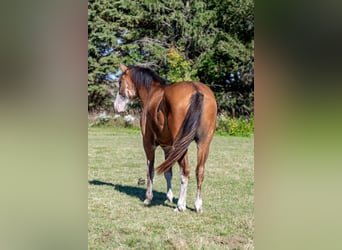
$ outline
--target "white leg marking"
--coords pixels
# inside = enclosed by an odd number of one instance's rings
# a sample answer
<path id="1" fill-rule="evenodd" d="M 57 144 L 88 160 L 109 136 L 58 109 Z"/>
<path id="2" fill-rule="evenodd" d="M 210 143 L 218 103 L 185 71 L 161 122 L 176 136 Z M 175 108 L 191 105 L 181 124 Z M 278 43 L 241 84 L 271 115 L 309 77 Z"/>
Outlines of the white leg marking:
<path id="1" fill-rule="evenodd" d="M 185 211 L 186 209 L 186 199 L 187 189 L 188 181 L 188 177 L 185 177 L 182 172 L 181 177 L 181 183 L 179 199 L 177 203 L 177 209 L 176 207 L 175 211 Z"/>
<path id="2" fill-rule="evenodd" d="M 198 191 L 197 190 L 195 205 L 196 212 L 201 213 L 202 213 L 202 200 L 200 196 L 200 192 Z"/>
<path id="3" fill-rule="evenodd" d="M 167 185 L 167 192 L 166 197 L 167 195 L 167 201 L 172 202 L 173 200 L 173 194 L 171 186 L 173 185 L 171 185 L 172 177 L 172 173 L 170 169 L 169 171 L 165 172 L 164 175 L 166 179 Z"/>
<path id="4" fill-rule="evenodd" d="M 173 202 L 173 193 L 171 189 L 169 189 L 166 196 L 167 196 L 167 201 L 172 202 Z"/>
<path id="5" fill-rule="evenodd" d="M 144 203 L 145 205 L 149 205 L 151 202 L 153 198 L 153 193 L 152 189 L 153 183 L 154 172 L 153 168 L 152 171 L 148 170 L 150 169 L 150 164 L 151 164 L 149 160 L 147 160 L 147 171 L 150 171 L 149 173 L 149 177 L 147 181 L 146 200 L 145 198 Z"/>

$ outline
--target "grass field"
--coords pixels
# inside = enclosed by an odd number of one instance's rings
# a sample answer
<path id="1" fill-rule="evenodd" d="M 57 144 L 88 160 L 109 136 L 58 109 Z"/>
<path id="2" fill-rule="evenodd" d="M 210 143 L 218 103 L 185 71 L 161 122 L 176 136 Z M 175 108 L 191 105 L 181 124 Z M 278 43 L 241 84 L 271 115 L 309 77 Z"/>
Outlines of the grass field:
<path id="1" fill-rule="evenodd" d="M 145 196 L 146 186 L 137 184 L 139 178 L 145 179 L 146 171 L 145 159 L 140 131 L 126 129 L 104 128 L 89 128 L 88 135 L 88 230 L 88 243 L 89 249 L 253 249 L 254 217 L 253 213 L 254 201 L 254 171 L 253 167 L 254 151 L 254 138 L 246 138 L 219 136 L 214 137 L 206 166 L 205 177 L 202 189 L 203 207 L 203 214 L 197 214 L 194 210 L 196 187 L 195 166 L 196 148 L 194 143 L 190 144 L 189 157 L 191 171 L 188 188 L 187 201 L 187 210 L 181 213 L 172 211 L 178 198 L 180 182 L 178 165 L 173 166 L 173 183 L 174 203 L 164 203 L 165 199 L 166 183 L 164 177 L 156 175 L 154 181 L 154 199 L 149 207 L 142 206 Z M 156 152 L 156 166 L 163 161 L 163 153 L 159 147 Z"/>

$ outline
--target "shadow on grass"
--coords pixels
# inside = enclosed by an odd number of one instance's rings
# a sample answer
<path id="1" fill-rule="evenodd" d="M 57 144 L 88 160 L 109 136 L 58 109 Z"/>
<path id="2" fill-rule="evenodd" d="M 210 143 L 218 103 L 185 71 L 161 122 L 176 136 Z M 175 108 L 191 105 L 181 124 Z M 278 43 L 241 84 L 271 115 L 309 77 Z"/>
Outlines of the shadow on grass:
<path id="1" fill-rule="evenodd" d="M 117 191 L 139 199 L 142 203 L 145 199 L 146 188 L 144 188 L 133 186 L 126 186 L 118 184 L 115 184 L 98 180 L 92 180 L 87 182 L 90 183 L 88 184 L 99 186 L 108 186 L 112 187 Z M 166 193 L 161 192 L 157 191 L 153 191 L 153 199 L 150 205 L 146 207 L 163 205 L 168 207 L 175 208 L 175 205 L 171 205 L 169 202 L 165 202 L 166 198 Z M 174 204 L 177 204 L 178 200 L 177 198 L 174 198 L 173 201 Z M 187 210 L 188 209 L 192 211 L 196 210 L 187 206 Z"/>

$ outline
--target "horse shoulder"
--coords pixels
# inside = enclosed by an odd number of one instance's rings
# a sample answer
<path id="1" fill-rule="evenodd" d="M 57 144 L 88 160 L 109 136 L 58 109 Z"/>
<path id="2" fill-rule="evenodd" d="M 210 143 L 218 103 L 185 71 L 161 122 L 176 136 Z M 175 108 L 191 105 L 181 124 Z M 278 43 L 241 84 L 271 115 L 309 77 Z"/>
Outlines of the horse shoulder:
<path id="1" fill-rule="evenodd" d="M 162 129 L 163 126 L 165 121 L 164 108 L 163 99 L 164 101 L 164 92 L 161 90 L 155 90 L 151 95 L 148 101 L 148 102 L 144 108 L 145 117 L 146 121 L 146 128 L 153 130 L 158 130 Z M 159 131 L 154 131 L 157 132 Z"/>

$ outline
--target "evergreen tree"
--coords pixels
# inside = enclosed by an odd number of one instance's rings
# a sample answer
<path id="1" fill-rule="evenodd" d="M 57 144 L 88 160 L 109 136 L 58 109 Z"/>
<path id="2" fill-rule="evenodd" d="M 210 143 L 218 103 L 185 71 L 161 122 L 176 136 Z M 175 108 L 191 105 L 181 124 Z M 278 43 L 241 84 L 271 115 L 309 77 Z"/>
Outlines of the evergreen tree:
<path id="1" fill-rule="evenodd" d="M 89 109 L 111 106 L 111 102 L 105 91 L 110 87 L 111 82 L 109 76 L 116 73 L 120 62 L 127 64 L 138 64 L 148 66 L 156 71 L 171 82 L 186 80 L 199 80 L 210 86 L 215 93 L 219 106 L 219 111 L 225 111 L 232 115 L 248 115 L 253 112 L 254 90 L 254 79 L 253 75 L 254 65 L 254 2 L 250 0 L 213 0 L 209 1 L 189 0 L 140 0 L 136 1 L 126 0 L 113 1 L 107 0 L 88 1 L 88 73 Z"/>

